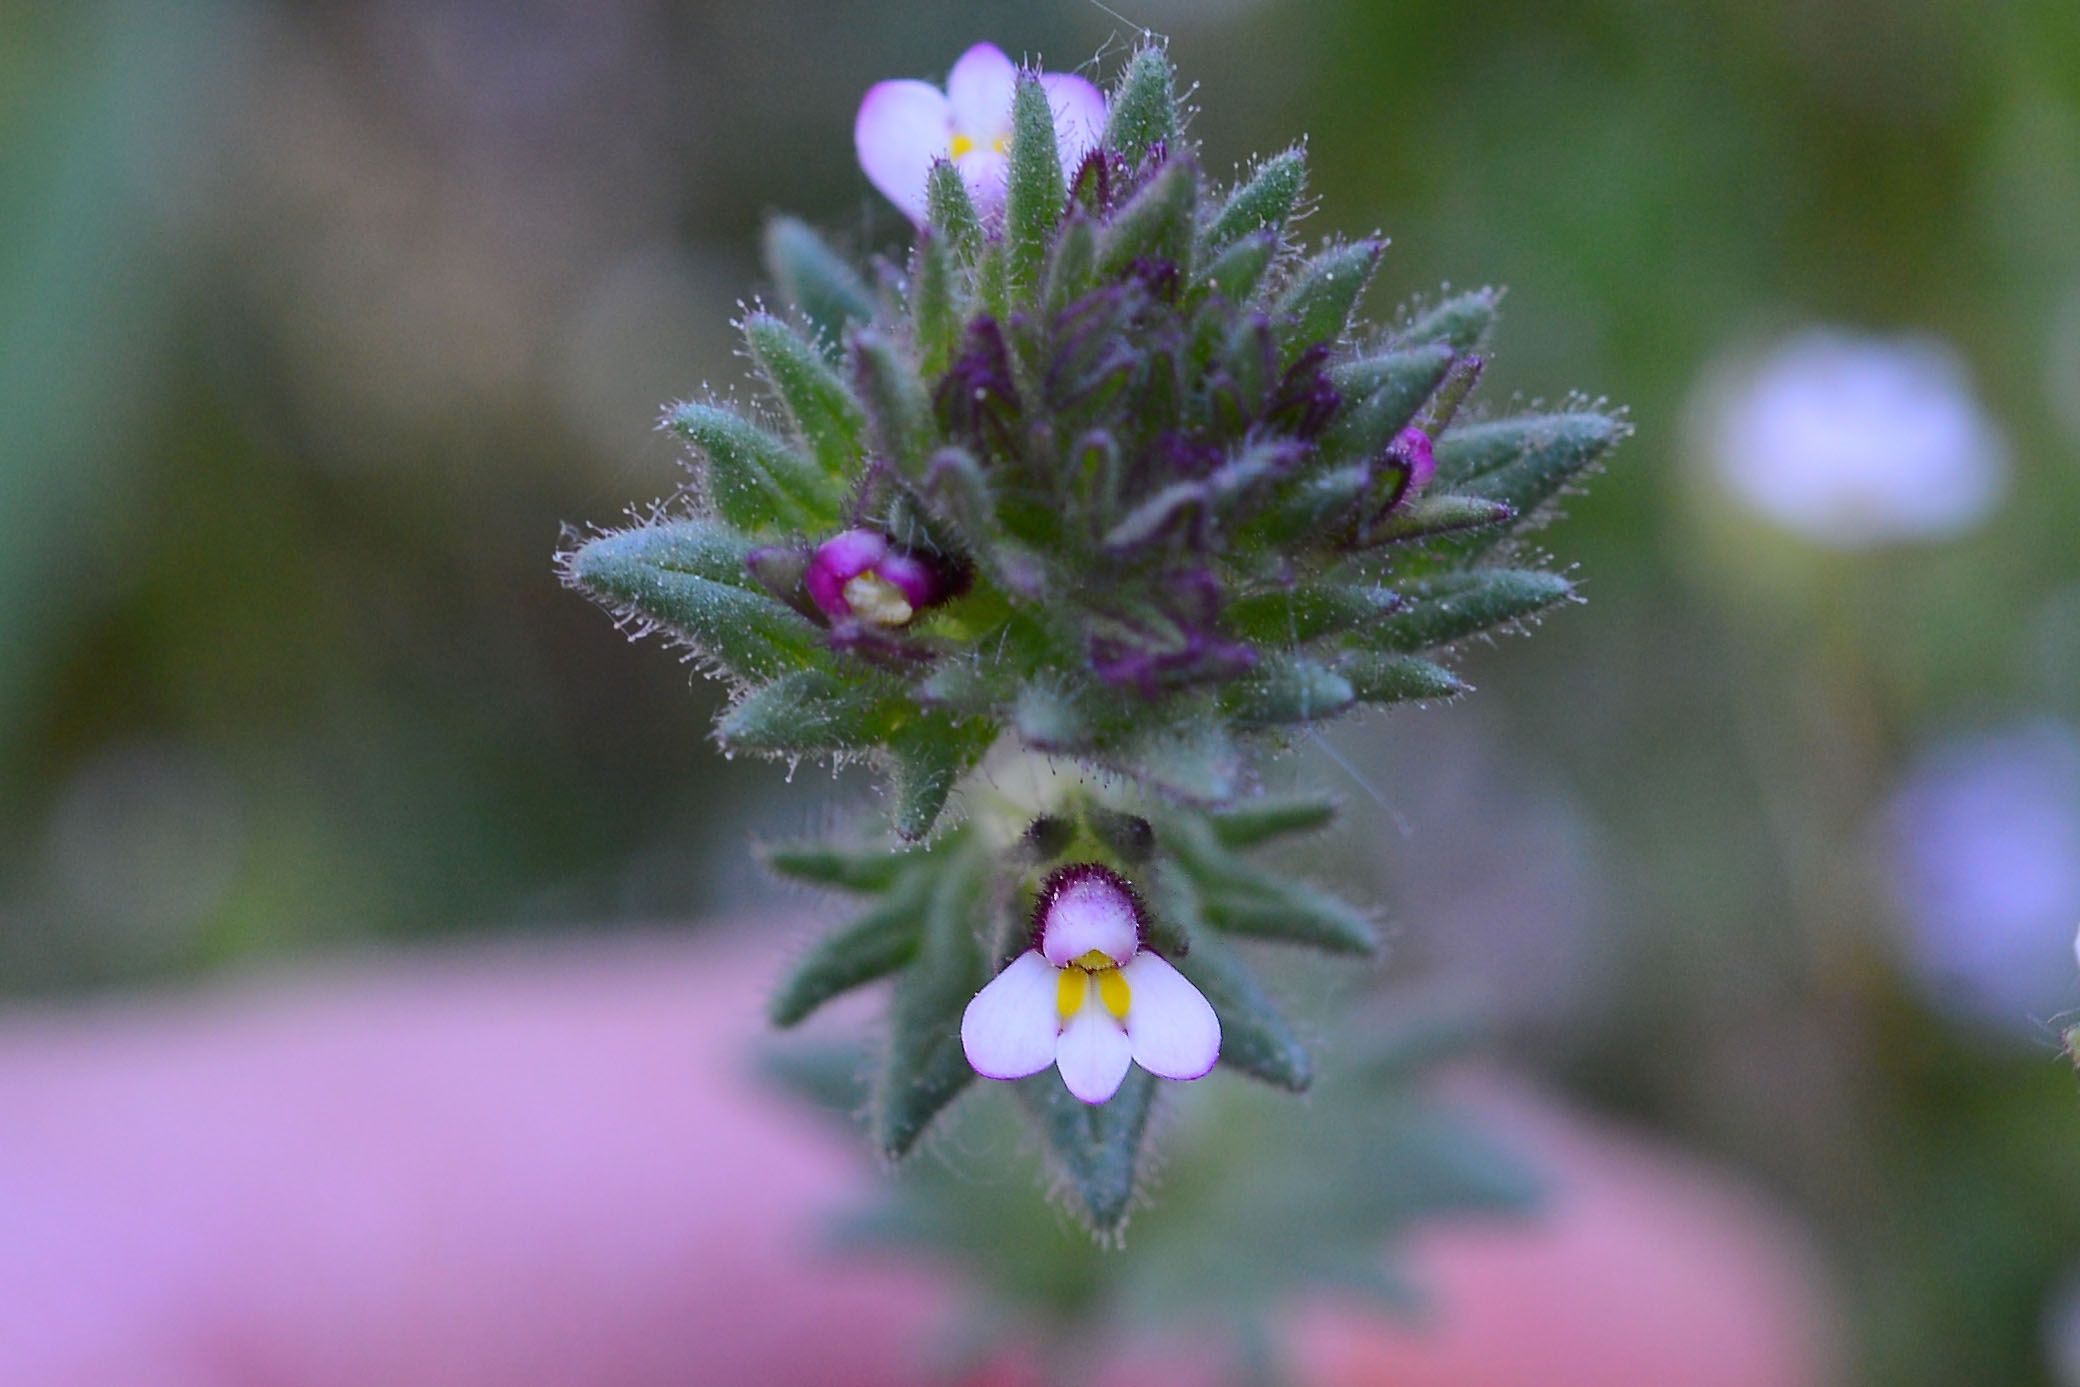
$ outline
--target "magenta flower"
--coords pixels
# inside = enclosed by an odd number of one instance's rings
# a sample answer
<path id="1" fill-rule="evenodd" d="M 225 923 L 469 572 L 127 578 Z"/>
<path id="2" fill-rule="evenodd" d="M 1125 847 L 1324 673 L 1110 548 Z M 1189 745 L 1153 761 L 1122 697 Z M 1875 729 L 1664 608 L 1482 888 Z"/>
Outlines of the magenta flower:
<path id="1" fill-rule="evenodd" d="M 1408 492 L 1420 491 L 1434 478 L 1437 468 L 1432 439 L 1422 428 L 1410 427 L 1401 431 L 1390 446 L 1391 454 L 1407 465 L 1409 470 Z"/>
<path id="2" fill-rule="evenodd" d="M 899 627 L 908 623 L 917 612 L 946 596 L 938 571 L 921 558 L 893 549 L 887 537 L 873 530 L 849 529 L 816 547 L 802 580 L 814 605 L 832 620 L 858 620 L 874 626 Z"/>
<path id="3" fill-rule="evenodd" d="M 855 141 L 860 165 L 871 183 L 917 223 L 927 220 L 926 180 L 934 162 L 950 158 L 980 210 L 987 214 L 1001 208 L 1004 198 L 1017 67 L 995 45 L 981 42 L 964 53 L 950 72 L 945 92 L 924 81 L 901 79 L 878 82 L 865 95 L 856 118 Z M 1044 73 L 1038 76 L 1050 100 L 1064 174 L 1070 177 L 1102 136 L 1106 115 L 1105 97 L 1090 81 L 1072 74 Z"/>
<path id="4" fill-rule="evenodd" d="M 1086 1104 L 1101 1104 L 1114 1096 L 1132 1062 L 1165 1079 L 1191 1080 L 1207 1074 L 1217 1061 L 1221 1038 L 1219 1018 L 1199 990 L 1163 958 L 1143 948 L 1140 906 L 1128 883 L 1104 866 L 1087 863 L 1060 868 L 1046 881 L 1036 910 L 1035 947 L 1019 955 L 975 996 L 964 1013 L 961 1035 L 968 1062 L 985 1077 L 1016 1080 L 1056 1065 L 1069 1091 Z"/>

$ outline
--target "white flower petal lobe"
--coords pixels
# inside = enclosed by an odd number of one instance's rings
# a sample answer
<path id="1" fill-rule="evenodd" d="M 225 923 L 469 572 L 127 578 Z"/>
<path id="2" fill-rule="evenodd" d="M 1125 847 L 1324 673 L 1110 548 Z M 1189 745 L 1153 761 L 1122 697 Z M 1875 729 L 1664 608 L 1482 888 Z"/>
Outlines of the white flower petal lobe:
<path id="1" fill-rule="evenodd" d="M 1058 1043 L 1057 1064 L 1068 1090 L 1085 1104 L 1103 1104 L 1116 1093 L 1133 1059 L 1128 1034 L 1103 1006 L 1086 1005 L 1079 1010 L 1062 1033 Z"/>
<path id="2" fill-rule="evenodd" d="M 1221 1032 L 1218 1017 L 1200 990 L 1164 959 L 1144 950 L 1121 970 L 1132 992 L 1125 1026 L 1134 1062 L 1160 1077 L 1181 1080 L 1201 1078 L 1214 1067 L 1220 1050 Z"/>
<path id="3" fill-rule="evenodd" d="M 921 224 L 927 216 L 926 187 L 933 160 L 947 157 L 952 140 L 952 114 L 947 96 L 926 82 L 901 79 L 877 83 L 863 98 L 855 123 L 855 145 L 860 164 L 870 182 L 914 221 Z"/>
<path id="4" fill-rule="evenodd" d="M 1041 1071 L 1055 1061 L 1060 1028 L 1057 1004 L 1059 971 L 1034 950 L 1019 955 L 969 1002 L 963 1017 L 961 1031 L 963 1047 L 970 1065 L 981 1075 L 999 1079 L 1015 1079 Z"/>

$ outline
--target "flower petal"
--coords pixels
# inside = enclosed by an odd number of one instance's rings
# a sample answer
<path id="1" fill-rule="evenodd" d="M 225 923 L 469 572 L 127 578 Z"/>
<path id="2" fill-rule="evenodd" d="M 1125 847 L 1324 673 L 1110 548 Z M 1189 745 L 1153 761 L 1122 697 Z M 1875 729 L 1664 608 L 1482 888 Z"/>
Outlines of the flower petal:
<path id="1" fill-rule="evenodd" d="M 1121 965 L 1134 956 L 1139 942 L 1139 914 L 1135 900 L 1125 883 L 1107 868 L 1086 862 L 1058 870 L 1044 886 L 1039 944 L 1049 962 L 1062 967 L 1095 950 Z"/>
<path id="2" fill-rule="evenodd" d="M 963 1048 L 968 1060 L 978 1073 L 990 1078 L 1013 1079 L 1039 1072 L 1055 1061 L 1060 1027 L 1057 1007 L 1058 971 L 1035 950 L 1019 955 L 971 1000 L 964 1013 L 961 1029 Z"/>
<path id="3" fill-rule="evenodd" d="M 1063 73 L 1046 73 L 1039 78 L 1049 98 L 1064 176 L 1072 180 L 1083 160 L 1100 141 L 1106 124 L 1107 109 L 1104 94 L 1092 83 L 1079 75 Z"/>
<path id="4" fill-rule="evenodd" d="M 1128 1035 L 1104 1007 L 1086 1004 L 1076 1013 L 1058 1039 L 1057 1064 L 1065 1084 L 1073 1095 L 1087 1104 L 1099 1104 L 1111 1099 L 1123 1080 L 1133 1057 Z"/>
<path id="5" fill-rule="evenodd" d="M 804 577 L 805 586 L 818 608 L 834 618 L 851 615 L 851 608 L 844 595 L 845 584 L 878 563 L 888 554 L 887 538 L 874 530 L 852 529 L 836 535 L 816 548 Z"/>
<path id="6" fill-rule="evenodd" d="M 1181 1080 L 1197 1079 L 1209 1072 L 1217 1061 L 1221 1040 L 1219 1019 L 1210 1004 L 1195 986 L 1163 958 L 1144 950 L 1121 970 L 1132 994 L 1125 1025 L 1133 1060 L 1160 1077 Z"/>
<path id="7" fill-rule="evenodd" d="M 1011 132 L 1017 67 L 997 46 L 986 42 L 973 46 L 962 55 L 949 74 L 947 92 L 954 129 L 985 149 Z"/>
<path id="8" fill-rule="evenodd" d="M 984 147 L 964 154 L 953 161 L 979 214 L 988 217 L 1000 212 L 1006 200 L 1008 181 L 1008 156 Z"/>
<path id="9" fill-rule="evenodd" d="M 937 571 L 925 561 L 913 555 L 897 552 L 890 552 L 874 564 L 874 570 L 879 577 L 899 590 L 913 608 L 922 609 L 931 605 L 939 596 L 940 583 Z"/>
<path id="10" fill-rule="evenodd" d="M 949 154 L 952 132 L 951 108 L 945 95 L 927 83 L 906 78 L 876 83 L 864 96 L 855 122 L 855 144 L 860 165 L 871 183 L 914 221 L 921 224 L 927 216 L 926 183 L 932 162 Z"/>

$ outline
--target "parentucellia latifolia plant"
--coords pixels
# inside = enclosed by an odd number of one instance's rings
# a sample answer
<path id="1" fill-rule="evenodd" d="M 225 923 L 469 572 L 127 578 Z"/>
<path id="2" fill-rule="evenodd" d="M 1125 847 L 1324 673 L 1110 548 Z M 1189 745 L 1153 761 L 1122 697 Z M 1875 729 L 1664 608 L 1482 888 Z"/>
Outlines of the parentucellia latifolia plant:
<path id="1" fill-rule="evenodd" d="M 945 85 L 886 81 L 867 92 L 854 132 L 864 174 L 915 226 L 906 256 L 856 266 L 798 220 L 774 220 L 765 243 L 778 300 L 739 324 L 765 402 L 689 400 L 664 417 L 695 455 L 692 486 L 631 528 L 575 536 L 559 558 L 563 577 L 636 634 L 662 634 L 733 690 L 715 733 L 725 752 L 868 762 L 886 774 L 885 815 L 842 841 L 772 845 L 765 860 L 780 875 L 860 898 L 857 918 L 801 954 L 770 1000 L 772 1024 L 789 1028 L 843 992 L 892 978 L 882 1042 L 860 1102 L 873 1143 L 890 1161 L 905 1158 L 979 1076 L 1016 1095 L 1063 1201 L 1095 1232 L 1114 1235 L 1137 1202 L 1157 1094 L 1221 1066 L 1282 1091 L 1308 1090 L 1318 1065 L 1238 941 L 1265 941 L 1366 963 L 1381 943 L 1370 912 L 1254 859 L 1260 846 L 1330 824 L 1332 797 L 1258 794 L 1253 767 L 1319 723 L 1370 707 L 1451 699 L 1467 691 L 1443 657 L 1467 638 L 1519 625 L 1574 594 L 1520 539 L 1627 431 L 1622 419 L 1594 407 L 1476 419 L 1467 410 L 1500 297 L 1492 289 L 1451 295 L 1374 328 L 1356 317 L 1385 245 L 1373 237 L 1302 248 L 1293 227 L 1308 205 L 1301 148 L 1263 160 L 1228 187 L 1209 177 L 1185 129 L 1168 57 L 1154 45 L 1132 54 L 1108 94 L 1080 76 L 1023 70 L 987 43 L 962 55 Z M 1366 1128 L 1339 1180 L 1375 1182 L 1394 1135 Z M 1282 1161 L 1329 1160 L 1336 1142 L 1309 1140 Z"/>

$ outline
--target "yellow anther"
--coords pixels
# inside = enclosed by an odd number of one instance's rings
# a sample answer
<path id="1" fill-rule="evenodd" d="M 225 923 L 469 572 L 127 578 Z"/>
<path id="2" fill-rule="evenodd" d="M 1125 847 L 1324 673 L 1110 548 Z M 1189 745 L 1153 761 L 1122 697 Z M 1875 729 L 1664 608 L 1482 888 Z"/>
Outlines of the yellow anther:
<path id="1" fill-rule="evenodd" d="M 1106 1009 L 1117 1019 L 1124 1020 L 1128 1014 L 1131 998 L 1130 985 L 1117 968 L 1108 968 L 1097 973 L 1095 977 L 1101 1000 Z"/>
<path id="2" fill-rule="evenodd" d="M 898 627 L 908 623 L 914 614 L 913 608 L 900 588 L 869 571 L 853 577 L 843 587 L 843 596 L 853 615 L 866 622 L 885 627 Z"/>
<path id="3" fill-rule="evenodd" d="M 1092 949 L 1074 961 L 1073 965 L 1091 973 L 1116 967 L 1112 959 L 1101 950 Z"/>
<path id="4" fill-rule="evenodd" d="M 1058 1012 L 1065 1021 L 1073 1016 L 1084 1006 L 1088 991 L 1089 975 L 1079 967 L 1071 966 L 1060 970 L 1058 977 Z"/>
<path id="5" fill-rule="evenodd" d="M 957 159 L 968 153 L 972 152 L 976 147 L 975 141 L 964 133 L 957 133 L 952 137 L 950 154 L 952 158 Z"/>

